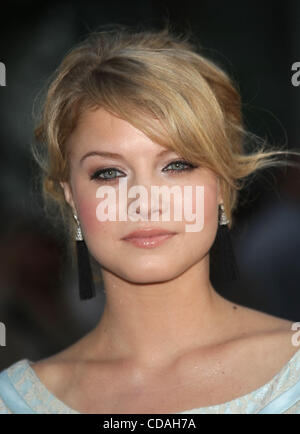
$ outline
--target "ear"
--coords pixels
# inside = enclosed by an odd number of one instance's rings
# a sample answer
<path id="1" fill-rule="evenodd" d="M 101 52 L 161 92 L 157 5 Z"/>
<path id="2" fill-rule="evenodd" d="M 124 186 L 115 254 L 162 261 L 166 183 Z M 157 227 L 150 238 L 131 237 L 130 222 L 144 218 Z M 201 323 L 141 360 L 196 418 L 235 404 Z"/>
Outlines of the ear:
<path id="1" fill-rule="evenodd" d="M 68 182 L 60 182 L 60 184 L 63 190 L 64 190 L 64 194 L 66 202 L 70 205 L 73 210 L 74 213 L 76 213 L 76 209 L 74 203 L 72 192 L 71 188 Z"/>

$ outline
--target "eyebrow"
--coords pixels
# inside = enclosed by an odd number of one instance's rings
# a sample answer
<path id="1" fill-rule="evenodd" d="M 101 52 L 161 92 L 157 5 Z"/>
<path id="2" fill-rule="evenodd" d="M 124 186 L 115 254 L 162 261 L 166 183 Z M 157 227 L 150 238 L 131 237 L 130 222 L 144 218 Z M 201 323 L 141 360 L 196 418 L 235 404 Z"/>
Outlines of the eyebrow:
<path id="1" fill-rule="evenodd" d="M 98 156 L 114 158 L 119 159 L 125 161 L 125 158 L 121 155 L 117 153 L 114 153 L 106 151 L 91 151 L 86 154 L 80 159 L 80 164 L 82 164 L 85 159 L 91 156 Z M 165 149 L 158 153 L 157 156 L 159 157 L 165 154 L 175 153 L 176 152 L 170 149 Z"/>

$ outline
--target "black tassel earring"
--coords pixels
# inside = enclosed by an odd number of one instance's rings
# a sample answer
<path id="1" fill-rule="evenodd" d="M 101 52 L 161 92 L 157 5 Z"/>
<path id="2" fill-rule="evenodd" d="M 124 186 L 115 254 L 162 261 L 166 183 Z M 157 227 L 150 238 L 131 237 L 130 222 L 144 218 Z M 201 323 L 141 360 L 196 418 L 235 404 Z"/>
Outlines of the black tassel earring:
<path id="1" fill-rule="evenodd" d="M 217 232 L 216 237 L 211 253 L 211 268 L 215 268 L 213 274 L 216 273 L 219 277 L 218 281 L 221 283 L 225 283 L 234 281 L 240 278 L 239 272 L 234 253 L 231 237 L 230 231 L 228 225 L 229 221 L 226 215 L 223 204 L 220 204 L 219 209 L 219 226 Z"/>
<path id="2" fill-rule="evenodd" d="M 79 221 L 77 215 L 73 214 L 77 224 L 76 237 L 75 235 L 76 243 L 77 258 L 78 272 L 79 294 L 81 300 L 89 299 L 95 297 L 95 289 L 90 262 L 88 249 L 82 235 Z"/>

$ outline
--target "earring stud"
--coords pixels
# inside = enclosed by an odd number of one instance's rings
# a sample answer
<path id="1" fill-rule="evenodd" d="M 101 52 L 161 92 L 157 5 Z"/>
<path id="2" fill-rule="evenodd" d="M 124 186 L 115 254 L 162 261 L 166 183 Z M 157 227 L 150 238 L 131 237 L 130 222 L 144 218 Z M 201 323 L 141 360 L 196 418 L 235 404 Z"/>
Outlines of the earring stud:
<path id="1" fill-rule="evenodd" d="M 78 218 L 76 214 L 73 214 L 74 217 L 77 224 L 77 226 L 75 236 L 76 241 L 82 241 L 83 239 L 82 233 L 81 231 L 80 224 Z"/>
<path id="2" fill-rule="evenodd" d="M 219 224 L 222 225 L 226 225 L 230 222 L 229 221 L 225 212 L 225 209 L 223 204 L 220 204 L 219 207 L 220 207 L 219 210 L 220 210 L 219 217 Z"/>

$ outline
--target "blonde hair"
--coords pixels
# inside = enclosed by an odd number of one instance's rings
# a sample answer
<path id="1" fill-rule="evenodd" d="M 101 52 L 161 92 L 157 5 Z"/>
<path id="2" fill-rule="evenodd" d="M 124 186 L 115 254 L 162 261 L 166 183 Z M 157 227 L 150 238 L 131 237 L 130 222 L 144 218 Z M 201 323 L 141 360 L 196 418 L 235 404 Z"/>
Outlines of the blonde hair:
<path id="1" fill-rule="evenodd" d="M 282 150 L 266 150 L 266 143 L 246 130 L 243 123 L 240 94 L 232 79 L 218 66 L 201 54 L 201 50 L 188 34 L 176 35 L 167 24 L 162 30 L 133 30 L 126 26 L 116 25 L 113 29 L 94 32 L 68 52 L 53 75 L 40 112 L 40 118 L 34 132 L 37 143 L 32 148 L 34 156 L 43 169 L 43 192 L 46 199 L 53 198 L 70 224 L 70 208 L 66 203 L 60 183 L 69 179 L 69 152 L 67 141 L 84 110 L 101 107 L 129 122 L 156 142 L 173 150 L 190 162 L 208 167 L 220 176 L 220 184 L 225 210 L 232 226 L 232 213 L 237 204 L 238 192 L 243 187 L 248 175 L 253 174 L 256 170 L 287 162 L 276 158 L 291 152 Z M 249 138 L 259 145 L 251 154 L 245 152 L 244 145 Z M 153 118 L 160 120 L 158 127 Z"/>

